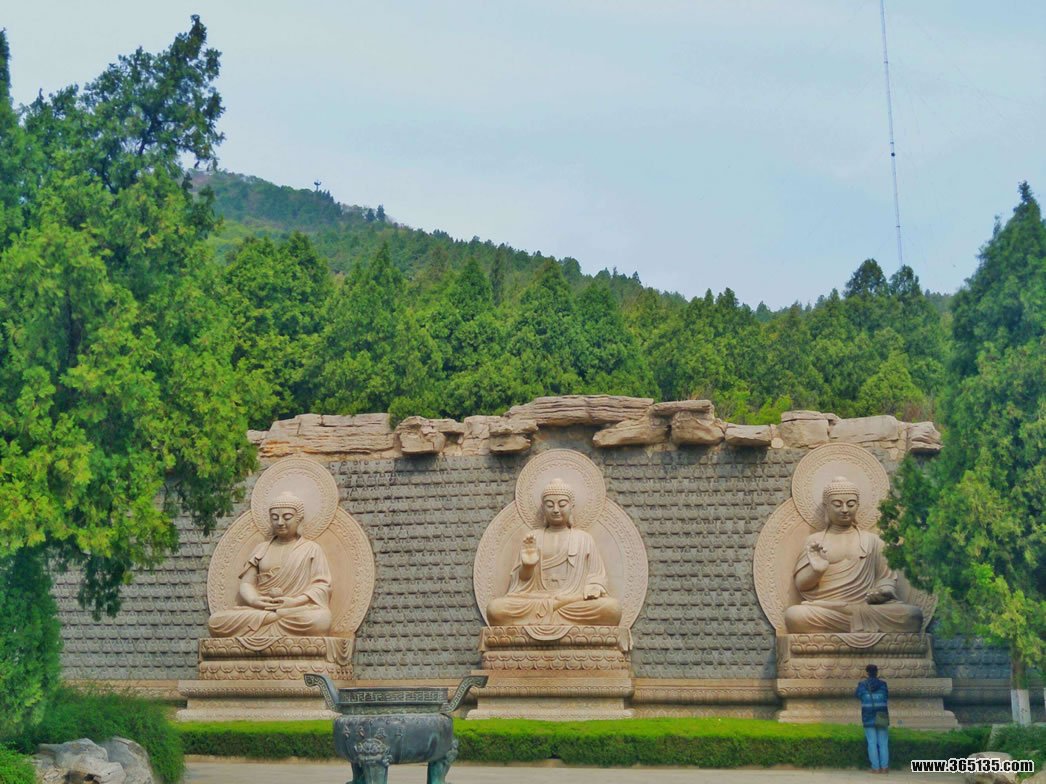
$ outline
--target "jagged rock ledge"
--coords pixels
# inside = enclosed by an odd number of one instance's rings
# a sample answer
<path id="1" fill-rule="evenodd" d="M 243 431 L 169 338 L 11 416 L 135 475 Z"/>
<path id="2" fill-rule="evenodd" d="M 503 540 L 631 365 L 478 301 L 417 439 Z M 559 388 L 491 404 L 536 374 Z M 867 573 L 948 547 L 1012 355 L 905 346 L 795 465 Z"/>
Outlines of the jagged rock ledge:
<path id="1" fill-rule="evenodd" d="M 545 430 L 567 427 L 593 427 L 592 444 L 604 449 L 632 446 L 666 449 L 690 448 L 695 446 L 755 449 L 808 449 L 831 441 L 881 447 L 896 458 L 908 452 L 934 455 L 941 450 L 941 436 L 932 422 L 906 423 L 888 415 L 843 419 L 831 413 L 801 410 L 784 412 L 778 425 L 740 425 L 718 419 L 709 400 L 690 400 L 655 403 L 651 399 L 600 395 L 539 397 L 528 404 L 512 407 L 502 416 L 471 416 L 462 421 L 408 417 L 393 428 L 388 414 L 334 415 L 306 414 L 274 422 L 268 431 L 248 431 L 248 438 L 259 447 L 259 457 L 264 460 L 296 454 L 310 454 L 337 459 L 374 459 L 440 455 L 455 456 L 526 453 Z"/>

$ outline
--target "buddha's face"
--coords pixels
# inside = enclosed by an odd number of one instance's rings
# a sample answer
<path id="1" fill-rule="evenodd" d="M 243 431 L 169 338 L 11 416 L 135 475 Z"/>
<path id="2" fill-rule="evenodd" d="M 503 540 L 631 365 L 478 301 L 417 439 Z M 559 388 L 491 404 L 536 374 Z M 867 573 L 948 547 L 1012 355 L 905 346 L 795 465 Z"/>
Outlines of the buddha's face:
<path id="1" fill-rule="evenodd" d="M 284 541 L 296 538 L 303 517 L 294 507 L 279 507 L 275 506 L 270 509 L 270 522 L 274 537 Z"/>
<path id="2" fill-rule="evenodd" d="M 829 524 L 842 527 L 850 527 L 856 524 L 856 516 L 859 505 L 859 498 L 857 494 L 848 493 L 829 496 L 825 505 L 827 512 Z"/>
<path id="3" fill-rule="evenodd" d="M 570 524 L 573 507 L 573 503 L 567 495 L 550 494 L 543 497 L 543 509 L 546 525 L 555 528 L 566 526 Z"/>

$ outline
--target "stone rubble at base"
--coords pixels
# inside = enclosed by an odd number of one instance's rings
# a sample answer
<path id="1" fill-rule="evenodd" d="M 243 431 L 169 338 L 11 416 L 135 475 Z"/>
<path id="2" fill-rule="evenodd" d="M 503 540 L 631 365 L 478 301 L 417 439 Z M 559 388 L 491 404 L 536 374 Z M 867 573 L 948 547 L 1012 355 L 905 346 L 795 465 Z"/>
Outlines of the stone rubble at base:
<path id="1" fill-rule="evenodd" d="M 96 781 L 102 784 L 155 784 L 148 754 L 143 747 L 134 741 L 114 736 L 98 745 L 86 738 L 59 744 L 42 744 L 32 759 L 39 784 L 64 784 L 71 781 Z"/>

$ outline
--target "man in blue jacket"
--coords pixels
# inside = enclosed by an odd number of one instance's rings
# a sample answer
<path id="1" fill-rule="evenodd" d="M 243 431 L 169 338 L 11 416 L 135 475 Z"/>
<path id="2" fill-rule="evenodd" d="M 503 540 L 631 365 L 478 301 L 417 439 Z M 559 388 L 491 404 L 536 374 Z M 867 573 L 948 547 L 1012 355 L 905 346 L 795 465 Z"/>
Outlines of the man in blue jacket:
<path id="1" fill-rule="evenodd" d="M 888 711 L 888 692 L 887 683 L 878 677 L 877 665 L 871 664 L 866 667 L 867 678 L 859 682 L 854 695 L 860 699 L 862 722 L 865 732 L 870 763 L 873 771 L 879 773 L 887 773 L 889 768 L 888 733 L 889 718 Z"/>

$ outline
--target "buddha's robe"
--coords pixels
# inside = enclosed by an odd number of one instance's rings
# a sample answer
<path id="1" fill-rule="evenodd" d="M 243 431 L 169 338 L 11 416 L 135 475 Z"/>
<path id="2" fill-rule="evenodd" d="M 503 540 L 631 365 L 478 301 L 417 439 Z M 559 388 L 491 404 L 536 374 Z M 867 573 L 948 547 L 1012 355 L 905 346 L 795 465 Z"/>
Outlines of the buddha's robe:
<path id="1" fill-rule="evenodd" d="M 310 602 L 302 606 L 271 611 L 242 606 L 216 612 L 211 617 L 208 624 L 212 636 L 270 640 L 274 638 L 290 636 L 325 636 L 331 627 L 331 613 L 329 607 L 331 588 L 331 576 L 328 564 L 322 549 L 316 542 L 300 538 L 284 551 L 282 564 L 262 569 L 273 540 L 261 543 L 254 551 L 239 575 L 241 581 L 251 568 L 257 570 L 256 589 L 259 594 L 270 598 L 307 596 Z"/>
<path id="2" fill-rule="evenodd" d="M 619 601 L 606 595 L 606 571 L 593 537 L 585 531 L 574 528 L 559 530 L 545 528 L 534 531 L 537 547 L 541 555 L 539 563 L 534 566 L 527 577 L 522 576 L 523 566 L 520 554 L 513 570 L 507 595 L 491 601 L 487 608 L 487 619 L 491 626 L 519 625 L 536 626 L 604 625 L 617 626 L 620 621 L 622 609 Z M 556 609 L 557 597 L 576 597 L 578 598 Z M 583 599 L 586 590 L 599 592 L 598 598 Z"/>
<path id="3" fill-rule="evenodd" d="M 874 533 L 858 529 L 858 557 L 849 557 L 830 564 L 815 586 L 801 591 L 803 603 L 787 608 L 785 615 L 786 628 L 791 633 L 844 632 L 920 632 L 922 624 L 922 609 L 893 600 L 880 604 L 867 604 L 866 597 L 870 591 L 885 590 L 896 596 L 896 575 L 890 569 L 883 553 L 883 543 Z M 806 546 L 796 564 L 793 575 L 798 576 L 799 571 L 810 564 Z M 817 533 L 807 537 L 805 545 L 823 541 L 824 533 Z"/>

